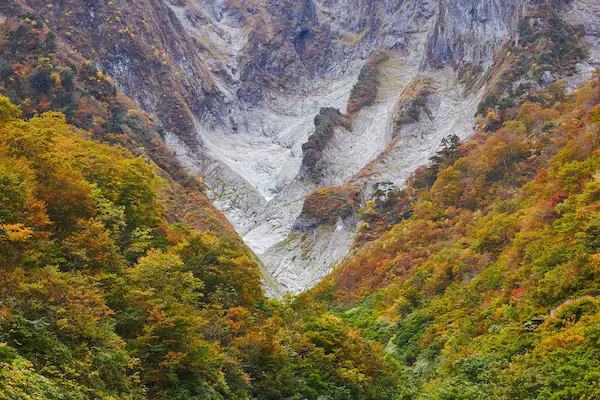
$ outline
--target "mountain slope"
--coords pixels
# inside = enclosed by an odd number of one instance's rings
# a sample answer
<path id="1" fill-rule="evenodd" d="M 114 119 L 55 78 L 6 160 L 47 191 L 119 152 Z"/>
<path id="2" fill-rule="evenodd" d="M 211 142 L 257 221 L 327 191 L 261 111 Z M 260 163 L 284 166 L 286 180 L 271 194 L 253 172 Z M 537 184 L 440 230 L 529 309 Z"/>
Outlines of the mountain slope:
<path id="1" fill-rule="evenodd" d="M 534 30 L 544 25 L 555 8 L 591 29 L 585 40 L 594 45 L 594 27 L 580 10 L 586 2 L 525 1 L 423 1 L 411 2 L 369 1 L 334 2 L 322 1 L 160 1 L 57 3 L 48 8 L 47 3 L 29 0 L 23 6 L 3 6 L 6 16 L 27 9 L 44 17 L 68 50 L 93 60 L 136 104 L 159 120 L 164 127 L 166 140 L 187 168 L 205 177 L 208 196 L 225 215 L 283 288 L 293 292 L 303 291 L 322 279 L 349 250 L 356 228 L 356 217 L 310 233 L 310 245 L 301 250 L 294 227 L 307 196 L 317 188 L 332 185 L 357 184 L 361 189 L 361 205 L 371 197 L 373 185 L 389 182 L 398 187 L 439 148 L 442 139 L 455 134 L 462 140 L 472 136 L 478 102 L 491 90 L 489 78 L 495 54 L 512 41 L 519 42 L 519 23 L 530 20 Z M 308 155 L 303 149 L 315 132 L 314 119 L 322 108 L 334 107 L 347 114 L 351 124 L 347 130 L 334 129 L 330 141 L 319 142 L 318 173 L 304 174 Z M 409 120 L 397 119 L 403 107 L 413 102 L 411 90 L 430 79 L 432 89 L 420 101 L 424 103 Z M 370 71 L 367 65 L 378 57 L 387 59 Z M 580 73 L 589 74 L 590 65 L 582 62 Z"/>
<path id="2" fill-rule="evenodd" d="M 560 6 L 543 3 L 525 3 L 520 7 L 483 8 L 484 15 L 460 14 L 460 6 L 451 16 L 453 20 L 435 23 L 432 28 L 422 21 L 424 29 L 410 35 L 413 45 L 421 35 L 429 36 L 427 46 L 432 46 L 436 39 L 452 43 L 443 57 L 433 55 L 433 51 L 423 43 L 408 48 L 406 52 L 387 51 L 383 62 L 375 66 L 371 77 L 363 79 L 362 71 L 348 101 L 348 127 L 335 127 L 320 151 L 318 178 L 307 180 L 300 174 L 293 193 L 284 191 L 270 203 L 283 212 L 270 214 L 268 228 L 262 224 L 257 232 L 261 238 L 271 229 L 281 229 L 286 218 L 279 215 L 290 212 L 289 199 L 295 195 L 294 214 L 301 214 L 293 223 L 289 217 L 286 230 L 292 230 L 287 238 L 261 255 L 274 275 L 288 290 L 301 291 L 317 283 L 346 255 L 361 224 L 357 209 L 369 201 L 378 185 L 399 188 L 417 167 L 426 163 L 443 141 L 450 137 L 465 139 L 473 134 L 476 112 L 482 113 L 479 103 L 491 101 L 499 90 L 506 90 L 505 85 L 514 84 L 525 78 L 529 67 L 539 59 L 546 42 L 538 42 L 534 55 L 517 60 L 513 57 L 503 61 L 502 53 L 510 51 L 513 42 L 524 48 L 519 27 L 530 23 L 534 31 L 545 31 L 559 12 L 566 13 L 577 5 Z M 334 184 L 330 193 L 336 193 L 336 186 L 342 185 L 348 191 L 361 190 L 354 211 L 339 219 L 314 220 L 301 211 L 322 206 L 310 203 L 317 197 L 306 195 L 307 182 L 317 187 Z M 595 55 L 587 62 L 582 50 L 580 54 L 570 52 L 563 55 L 570 68 L 539 61 L 537 80 L 546 85 L 561 76 L 573 76 L 568 86 L 576 87 L 578 82 L 589 77 L 594 68 Z M 353 93 L 361 92 L 367 83 L 373 86 L 376 93 L 370 105 L 358 110 L 352 109 Z M 578 41 L 584 28 L 576 23 L 567 29 Z M 401 22 L 408 11 L 401 8 L 395 16 Z M 597 43 L 590 34 L 586 39 L 595 51 Z M 251 233 L 244 238 L 251 246 L 255 236 Z M 447 29 L 442 38 L 436 37 L 438 29 Z M 369 58 L 367 66 L 377 58 L 376 54 Z M 463 25 L 473 18 L 477 21 L 468 26 Z M 594 33 L 592 22 L 586 28 Z M 477 58 L 468 52 L 477 51 Z M 466 42 L 467 49 L 458 48 Z M 320 129 L 315 121 L 316 133 Z M 408 43 L 407 34 L 402 35 Z"/>
<path id="3" fill-rule="evenodd" d="M 339 254 L 324 265 L 309 254 L 313 269 L 304 262 L 296 262 L 284 244 L 301 210 L 304 199 L 315 188 L 329 184 L 341 184 L 395 143 L 390 128 L 399 94 L 416 77 L 425 74 L 442 81 L 432 105 L 439 117 L 427 131 L 443 126 L 445 130 L 419 140 L 405 140 L 393 147 L 401 153 L 390 158 L 385 169 L 399 171 L 394 182 L 398 184 L 434 152 L 445 133 L 457 132 L 463 138 L 468 136 L 475 104 L 479 101 L 481 84 L 473 84 L 489 66 L 495 49 L 515 31 L 519 16 L 526 11 L 520 2 L 392 2 L 384 1 L 340 3 L 307 0 L 266 2 L 141 1 L 129 2 L 62 3 L 24 2 L 30 10 L 42 16 L 70 49 L 96 62 L 136 103 L 163 123 L 168 141 L 188 168 L 206 177 L 207 193 L 256 253 L 263 257 L 284 288 L 298 292 L 317 282 L 343 254 L 353 234 L 344 229 L 342 244 L 332 244 Z M 381 93 L 373 105 L 354 111 L 353 136 L 335 135 L 337 139 L 324 152 L 327 177 L 316 183 L 298 175 L 303 159 L 302 146 L 313 132 L 313 119 L 322 107 L 334 107 L 343 111 L 366 58 L 378 47 L 390 52 L 389 63 L 382 68 L 382 85 L 391 89 Z M 337 154 L 351 151 L 351 164 L 347 164 Z M 367 188 L 384 178 L 375 176 L 361 185 Z M 353 149 L 352 144 L 362 142 L 368 151 Z M 328 233 L 322 237 L 320 246 L 328 247 Z M 421 155 L 406 163 L 406 154 Z"/>
<path id="4" fill-rule="evenodd" d="M 448 146 L 433 160 L 433 164 L 415 174 L 403 195 L 372 205 L 370 213 L 382 212 L 400 202 L 408 209 L 404 220 L 383 231 L 377 239 L 362 245 L 313 291 L 313 295 L 341 309 L 340 316 L 363 329 L 366 336 L 386 344 L 390 354 L 404 365 L 411 398 L 477 398 L 488 399 L 553 398 L 593 398 L 600 394 L 598 380 L 598 268 L 600 264 L 597 242 L 599 147 L 600 76 L 598 71 L 587 86 L 569 94 L 563 81 L 515 95 L 511 106 L 496 105 L 487 109 L 487 121 L 473 138 L 459 147 Z M 553 41 L 554 61 L 559 62 L 566 51 L 576 51 L 576 44 L 567 45 L 568 36 L 566 42 Z"/>

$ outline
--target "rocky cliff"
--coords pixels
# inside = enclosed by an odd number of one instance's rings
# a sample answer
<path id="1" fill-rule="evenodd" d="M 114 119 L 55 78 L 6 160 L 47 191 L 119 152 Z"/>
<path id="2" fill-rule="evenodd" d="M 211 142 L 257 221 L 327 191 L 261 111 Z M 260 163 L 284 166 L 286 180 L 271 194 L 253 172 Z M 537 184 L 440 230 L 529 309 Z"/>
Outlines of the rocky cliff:
<path id="1" fill-rule="evenodd" d="M 205 176 L 209 196 L 264 262 L 283 290 L 299 292 L 317 283 L 350 251 L 358 222 L 356 210 L 372 195 L 372 186 L 383 181 L 398 187 L 437 151 L 443 138 L 454 135 L 464 139 L 471 135 L 478 106 L 494 84 L 495 62 L 507 43 L 519 44 L 523 20 L 535 30 L 557 9 L 568 23 L 583 27 L 582 39 L 590 46 L 589 59 L 578 64 L 568 75 L 587 75 L 598 60 L 598 6 L 590 0 L 557 3 L 543 0 L 370 0 L 126 0 L 69 2 L 29 0 L 3 6 L 0 12 L 7 15 L 25 9 L 42 15 L 71 50 L 95 61 L 140 106 L 163 123 L 166 141 L 188 168 Z M 323 108 L 337 109 L 345 121 L 328 126 L 326 140 L 313 140 L 321 127 L 315 118 Z M 329 194 L 342 203 L 351 197 L 350 212 L 333 212 L 325 219 L 306 214 L 315 206 L 339 210 L 340 204 L 326 199 Z M 371 71 L 365 68 L 375 55 L 384 56 Z M 562 71 L 549 72 L 547 83 L 567 73 Z M 329 186 L 344 188 L 317 193 L 312 191 Z M 304 167 L 314 164 L 319 166 L 309 174 Z M 319 159 L 309 163 L 306 154 Z"/>

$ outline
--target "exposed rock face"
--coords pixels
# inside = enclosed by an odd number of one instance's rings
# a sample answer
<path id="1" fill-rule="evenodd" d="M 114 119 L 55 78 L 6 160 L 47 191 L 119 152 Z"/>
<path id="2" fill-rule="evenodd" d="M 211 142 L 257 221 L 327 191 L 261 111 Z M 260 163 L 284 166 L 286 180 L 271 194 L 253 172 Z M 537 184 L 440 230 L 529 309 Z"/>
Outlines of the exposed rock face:
<path id="1" fill-rule="evenodd" d="M 299 292 L 317 283 L 351 248 L 356 221 L 353 215 L 314 225 L 302 213 L 305 197 L 319 186 L 352 184 L 360 188 L 362 199 L 369 197 L 372 184 L 384 181 L 399 185 L 437 150 L 442 139 L 454 133 L 463 140 L 472 133 L 475 112 L 486 84 L 486 77 L 496 50 L 508 39 L 517 40 L 518 20 L 545 5 L 546 0 L 366 0 L 103 0 L 72 2 L 55 0 L 50 8 L 47 1 L 25 0 L 30 9 L 41 14 L 75 50 L 96 61 L 145 110 L 157 116 L 166 128 L 167 141 L 190 169 L 204 175 L 213 204 L 223 211 L 246 241 L 261 258 L 284 290 Z M 302 146 L 315 131 L 314 119 L 321 108 L 331 107 L 345 114 L 348 98 L 367 59 L 374 49 L 384 50 L 389 58 L 380 65 L 376 102 L 350 115 L 351 129 L 335 124 L 319 152 L 320 179 L 307 179 L 307 173 L 300 174 L 303 157 Z M 586 40 L 592 47 L 592 61 L 580 65 L 581 73 L 589 73 L 598 57 L 599 10 L 595 0 L 574 0 L 563 5 L 563 17 L 586 26 Z M 432 86 L 412 106 L 402 95 L 412 85 L 426 80 Z M 414 114 L 397 130 L 398 110 L 407 106 Z"/>
<path id="2" fill-rule="evenodd" d="M 344 17 L 334 22 L 336 28 L 364 35 L 357 46 L 362 52 L 352 56 L 349 61 L 365 57 L 365 52 L 381 46 L 388 50 L 389 59 L 380 66 L 378 91 L 375 103 L 352 116 L 352 130 L 335 127 L 334 133 L 322 150 L 321 185 L 339 185 L 355 183 L 361 187 L 364 197 L 368 197 L 373 184 L 382 180 L 401 185 L 417 166 L 424 164 L 437 149 L 442 138 L 454 134 L 464 139 L 472 133 L 476 107 L 480 99 L 483 81 L 467 87 L 459 78 L 462 69 L 474 71 L 480 79 L 490 64 L 496 49 L 516 28 L 520 2 L 453 2 L 420 2 L 378 2 L 330 3 L 320 5 L 330 14 L 338 12 Z M 292 224 L 292 219 L 275 212 L 263 218 L 256 231 L 261 232 L 260 237 L 252 231 L 244 238 L 255 248 L 259 248 L 253 241 L 263 240 L 271 234 L 279 240 L 262 254 L 263 259 L 284 288 L 296 292 L 312 286 L 331 270 L 348 252 L 353 242 L 356 220 L 352 218 L 339 218 L 331 223 L 314 226 L 304 213 Z M 424 76 L 437 82 L 436 92 L 427 97 L 426 109 L 431 110 L 416 123 L 404 128 L 398 137 L 394 137 L 394 115 L 404 90 L 411 82 Z M 289 192 L 284 189 L 266 207 L 297 215 L 301 210 L 306 191 Z M 289 186 L 310 189 L 312 182 L 296 178 Z M 285 240 L 281 240 L 292 227 L 296 227 Z M 343 111 L 346 107 L 329 103 Z M 357 21 L 370 21 L 367 26 Z M 305 227 L 300 233 L 298 226 Z M 340 7 L 347 7 L 344 13 Z"/>
<path id="3" fill-rule="evenodd" d="M 576 84 L 583 79 L 589 79 L 591 75 L 596 68 L 600 68 L 600 3 L 594 0 L 574 0 L 566 3 L 562 10 L 562 16 L 564 20 L 572 24 L 582 26 L 584 31 L 585 35 L 582 39 L 583 43 L 587 44 L 589 49 L 589 59 L 584 62 L 577 65 L 578 74 L 569 80 L 571 84 Z"/>

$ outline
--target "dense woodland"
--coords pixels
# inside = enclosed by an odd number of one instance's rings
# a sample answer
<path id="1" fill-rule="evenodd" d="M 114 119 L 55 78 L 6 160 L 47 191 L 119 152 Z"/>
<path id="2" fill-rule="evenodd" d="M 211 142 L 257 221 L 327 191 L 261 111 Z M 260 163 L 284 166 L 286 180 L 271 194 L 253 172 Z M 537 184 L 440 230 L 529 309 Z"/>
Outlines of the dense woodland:
<path id="1" fill-rule="evenodd" d="M 536 33 L 521 25 L 524 43 L 501 51 L 493 71 L 491 88 L 480 107 L 479 130 L 471 140 L 461 144 L 452 136 L 428 166 L 418 169 L 405 189 L 378 187 L 372 200 L 358 210 L 356 194 L 347 188 L 320 189 L 305 206 L 315 219 L 357 212 L 362 222 L 352 254 L 313 292 L 280 300 L 265 299 L 261 285 L 261 265 L 205 197 L 201 178 L 186 173 L 162 143 L 160 127 L 134 105 L 89 61 L 63 52 L 60 43 L 37 15 L 25 15 L 0 24 L 0 217 L 0 399 L 316 399 L 587 399 L 600 395 L 600 72 L 578 91 L 567 91 L 565 81 L 513 88 L 512 81 L 537 82 L 545 65 L 565 73 L 585 54 L 572 32 L 556 18 Z"/>
<path id="2" fill-rule="evenodd" d="M 372 399 L 393 398 L 399 380 L 379 343 L 364 340 L 359 332 L 308 297 L 278 301 L 264 299 L 259 264 L 222 215 L 211 206 L 202 191 L 202 180 L 185 172 L 162 143 L 159 127 L 120 93 L 113 83 L 89 62 L 65 53 L 39 17 L 24 14 L 20 20 L 8 20 L 1 25 L 0 106 L 0 353 L 0 399 L 274 399 L 291 398 Z"/>

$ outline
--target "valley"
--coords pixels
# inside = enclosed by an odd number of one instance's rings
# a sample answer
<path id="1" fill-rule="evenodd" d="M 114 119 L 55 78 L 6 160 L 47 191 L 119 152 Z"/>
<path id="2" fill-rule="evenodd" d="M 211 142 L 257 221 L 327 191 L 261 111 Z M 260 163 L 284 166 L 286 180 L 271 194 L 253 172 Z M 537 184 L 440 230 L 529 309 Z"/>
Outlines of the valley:
<path id="1" fill-rule="evenodd" d="M 168 400 L 269 400 L 590 399 L 600 397 L 600 5 L 596 0 L 7 0 L 0 5 L 0 400 Z"/>

